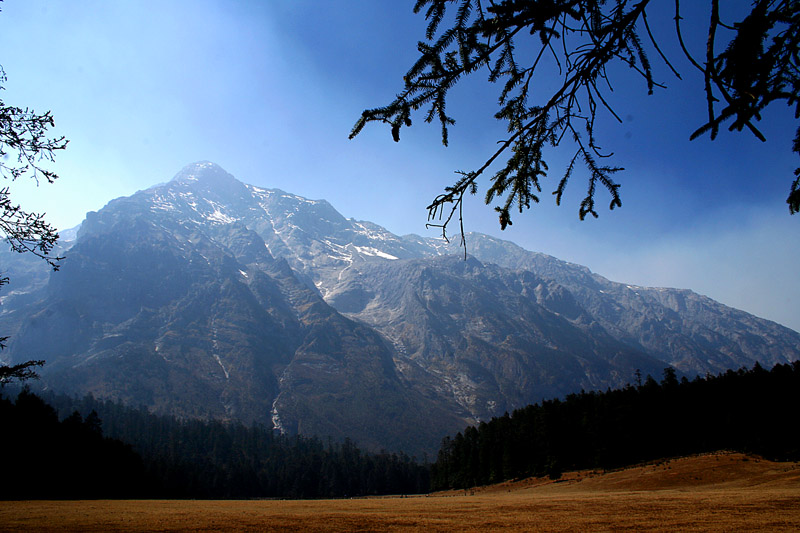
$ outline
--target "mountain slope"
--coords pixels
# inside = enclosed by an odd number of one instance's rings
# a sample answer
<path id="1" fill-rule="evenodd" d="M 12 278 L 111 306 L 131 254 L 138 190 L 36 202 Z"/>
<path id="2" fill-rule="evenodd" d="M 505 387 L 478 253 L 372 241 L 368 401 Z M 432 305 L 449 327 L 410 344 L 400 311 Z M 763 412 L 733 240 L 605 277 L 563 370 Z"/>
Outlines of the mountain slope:
<path id="1" fill-rule="evenodd" d="M 61 271 L 51 277 L 46 296 L 19 329 L 9 350 L 13 358 L 35 353 L 49 362 L 42 375 L 49 386 L 77 394 L 91 393 L 181 416 L 227 418 L 274 425 L 284 431 L 354 438 L 369 448 L 389 447 L 417 452 L 434 450 L 443 428 L 457 429 L 465 421 L 433 405 L 401 381 L 394 369 L 390 350 L 374 331 L 342 316 L 322 300 L 317 291 L 298 279 L 284 259 L 274 260 L 261 237 L 239 223 L 203 224 L 180 208 L 168 213 L 159 190 L 115 202 L 88 218 Z"/>
<path id="2" fill-rule="evenodd" d="M 531 271 L 566 288 L 576 300 L 597 322 L 618 339 L 635 348 L 646 351 L 689 375 L 723 371 L 727 369 L 753 365 L 757 361 L 769 366 L 798 359 L 800 352 L 799 333 L 776 323 L 721 304 L 709 298 L 685 289 L 655 288 L 635 286 L 610 281 L 581 266 L 565 262 L 544 254 L 527 251 L 509 242 L 500 241 L 484 235 L 474 234 L 468 236 L 470 251 L 475 257 L 512 269 Z"/>
<path id="3" fill-rule="evenodd" d="M 541 399 L 580 390 L 619 386 L 634 381 L 637 370 L 656 375 L 669 363 L 688 375 L 761 362 L 766 365 L 800 358 L 800 334 L 685 290 L 632 287 L 606 280 L 587 269 L 486 236 L 469 235 L 470 258 L 443 241 L 412 236 L 399 237 L 374 224 L 343 218 L 327 201 L 306 199 L 278 190 L 245 185 L 211 162 L 188 165 L 169 182 L 114 201 L 98 212 L 88 214 L 60 272 L 49 275 L 27 264 L 9 262 L 21 274 L 10 292 L 3 295 L 0 331 L 13 334 L 4 357 L 10 360 L 47 359 L 42 381 L 48 386 L 77 394 L 90 393 L 186 417 L 235 419 L 265 424 L 285 432 L 350 437 L 369 449 L 402 449 L 410 453 L 433 452 L 442 436 L 473 423 Z"/>
<path id="4" fill-rule="evenodd" d="M 437 387 L 447 391 L 478 421 L 544 398 L 561 396 L 573 391 L 623 385 L 633 379 L 636 369 L 657 374 L 665 367 L 663 363 L 616 340 L 593 321 L 562 287 L 543 281 L 528 271 L 512 272 L 470 258 L 466 261 L 456 255 L 437 258 L 356 265 L 347 270 L 329 298 L 331 304 L 380 331 L 397 348 L 399 369 L 405 361 L 425 368 L 430 377 L 438 380 Z"/>

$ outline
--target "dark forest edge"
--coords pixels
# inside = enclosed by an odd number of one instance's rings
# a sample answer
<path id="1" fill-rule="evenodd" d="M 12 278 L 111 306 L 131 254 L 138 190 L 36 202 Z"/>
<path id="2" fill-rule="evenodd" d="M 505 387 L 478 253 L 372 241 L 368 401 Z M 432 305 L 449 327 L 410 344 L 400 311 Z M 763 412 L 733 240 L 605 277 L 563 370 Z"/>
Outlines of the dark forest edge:
<path id="1" fill-rule="evenodd" d="M 466 488 L 533 476 L 549 476 L 556 480 L 563 472 L 586 469 L 614 469 L 658 459 L 725 450 L 756 454 L 772 460 L 800 460 L 800 360 L 790 364 L 778 364 L 769 372 L 757 364 L 751 369 L 730 370 L 720 375 L 678 380 L 674 369 L 667 368 L 660 383 L 650 376 L 641 384 L 604 392 L 584 392 L 530 406 L 466 429 L 452 438 L 445 438 L 431 472 L 431 490 Z"/>
<path id="2" fill-rule="evenodd" d="M 14 400 L 0 398 L 0 455 L 4 463 L 4 480 L 0 485 L 0 499 L 183 498 L 287 498 L 298 499 L 420 493 L 429 489 L 428 467 L 401 453 L 365 453 L 349 440 L 342 442 L 324 441 L 311 437 L 281 435 L 269 428 L 216 421 L 180 420 L 88 396 L 78 400 L 50 393 L 39 396 L 24 388 Z"/>
<path id="3" fill-rule="evenodd" d="M 661 383 L 649 376 L 642 384 L 604 392 L 584 392 L 526 407 L 445 438 L 433 466 L 400 453 L 365 453 L 349 440 L 338 442 L 311 437 L 281 435 L 266 427 L 214 421 L 180 420 L 88 396 L 80 400 L 44 392 L 40 397 L 24 388 L 14 399 L 0 397 L 0 455 L 4 463 L 4 481 L 0 485 L 0 499 L 70 498 L 331 498 L 388 494 L 412 494 L 454 488 L 465 488 L 532 476 L 560 477 L 561 472 L 591 468 L 618 468 L 647 461 L 726 449 L 756 454 L 775 460 L 800 460 L 800 431 L 797 408 L 800 403 L 800 361 L 766 370 L 759 365 L 718 375 L 678 380 L 673 369 L 666 369 Z"/>

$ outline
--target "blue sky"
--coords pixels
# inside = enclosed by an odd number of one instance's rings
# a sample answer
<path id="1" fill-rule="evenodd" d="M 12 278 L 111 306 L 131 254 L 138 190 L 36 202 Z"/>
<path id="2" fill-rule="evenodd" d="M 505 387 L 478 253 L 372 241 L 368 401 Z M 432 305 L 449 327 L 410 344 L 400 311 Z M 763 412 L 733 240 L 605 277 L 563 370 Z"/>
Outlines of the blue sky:
<path id="1" fill-rule="evenodd" d="M 505 131 L 492 117 L 498 88 L 488 85 L 483 74 L 455 89 L 448 109 L 457 120 L 447 149 L 440 144 L 438 125 L 424 125 L 420 119 L 394 144 L 388 129 L 373 124 L 352 142 L 346 136 L 363 109 L 388 103 L 400 89 L 403 75 L 416 57 L 416 41 L 423 37 L 425 19 L 411 12 L 412 1 L 339 0 L 191 1 L 7 0 L 0 5 L 0 61 L 9 77 L 1 97 L 6 103 L 54 112 L 58 132 L 70 138 L 69 150 L 59 154 L 54 168 L 62 178 L 54 185 L 12 184 L 12 196 L 28 210 L 47 213 L 49 220 L 62 230 L 79 224 L 87 211 L 99 209 L 110 200 L 170 179 L 184 164 L 211 159 L 244 182 L 330 201 L 344 216 L 376 222 L 399 234 L 412 233 L 435 237 L 437 231 L 425 229 L 427 203 L 454 179 L 454 171 L 478 167 Z M 688 288 L 800 331 L 797 233 L 800 217 L 789 215 L 785 202 L 793 171 L 800 163 L 790 147 L 795 125 L 789 107 L 770 109 L 761 125 L 769 140 L 765 145 L 748 135 L 723 132 L 715 143 L 705 138 L 690 142 L 689 135 L 702 121 L 705 105 L 701 80 L 678 54 L 671 54 L 685 81 L 677 81 L 654 55 L 657 76 L 670 87 L 648 97 L 643 83 L 625 71 L 612 72 L 615 91 L 611 97 L 624 124 L 603 116 L 601 144 L 616 154 L 614 163 L 627 168 L 619 177 L 624 207 L 583 222 L 577 219 L 578 204 L 586 184 L 577 172 L 562 207 L 555 207 L 550 194 L 569 150 L 551 155 L 552 182 L 545 184 L 542 203 L 514 218 L 514 225 L 501 233 L 494 211 L 480 201 L 485 187 L 465 204 L 466 229 L 496 235 L 531 249 L 584 265 L 613 280 L 634 284 Z M 670 12 L 651 14 L 666 50 L 675 51 Z M 703 25 L 705 13 L 687 12 L 687 25 Z M 725 4 L 740 9 L 750 4 L 744 0 Z M 692 44 L 701 56 L 702 39 Z M 608 203 L 601 190 L 598 205 Z"/>

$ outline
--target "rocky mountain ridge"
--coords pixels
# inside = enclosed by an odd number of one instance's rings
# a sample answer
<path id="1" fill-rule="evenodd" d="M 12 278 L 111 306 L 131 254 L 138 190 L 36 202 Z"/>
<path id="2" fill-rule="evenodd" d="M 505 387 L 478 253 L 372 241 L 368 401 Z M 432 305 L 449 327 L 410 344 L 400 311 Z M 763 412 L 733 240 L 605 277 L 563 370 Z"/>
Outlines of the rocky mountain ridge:
<path id="1" fill-rule="evenodd" d="M 97 213 L 88 213 L 60 271 L 47 277 L 29 266 L 12 292 L 3 294 L 0 330 L 12 335 L 5 357 L 12 361 L 46 358 L 43 384 L 77 394 L 90 393 L 181 416 L 232 419 L 270 425 L 281 431 L 352 438 L 370 448 L 401 449 L 411 453 L 434 452 L 441 436 L 523 405 L 574 391 L 620 386 L 633 382 L 636 370 L 657 376 L 667 364 L 688 375 L 800 358 L 800 334 L 686 290 L 636 287 L 612 282 L 581 267 L 483 235 L 469 235 L 470 257 L 442 240 L 395 236 L 376 224 L 344 218 L 327 202 L 244 184 L 211 162 L 188 165 L 169 182 L 113 201 Z M 13 280 L 19 259 L 3 255 Z"/>

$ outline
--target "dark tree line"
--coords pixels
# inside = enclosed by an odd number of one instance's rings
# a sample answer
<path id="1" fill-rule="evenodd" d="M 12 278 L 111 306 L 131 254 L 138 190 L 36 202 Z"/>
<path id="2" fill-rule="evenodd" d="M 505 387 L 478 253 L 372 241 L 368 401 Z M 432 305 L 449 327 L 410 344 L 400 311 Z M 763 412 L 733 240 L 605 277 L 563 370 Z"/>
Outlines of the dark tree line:
<path id="1" fill-rule="evenodd" d="M 0 499 L 57 499 L 132 498 L 145 496 L 148 482 L 142 460 L 130 447 L 118 440 L 103 437 L 100 420 L 96 412 L 90 412 L 86 417 L 74 412 L 60 421 L 55 410 L 36 395 L 23 389 L 14 402 L 0 397 L 0 459 L 3 475 L 0 484 Z"/>
<path id="2" fill-rule="evenodd" d="M 180 420 L 89 397 L 78 400 L 50 394 L 45 397 L 52 407 L 36 395 L 23 391 L 14 403 L 0 398 L 0 426 L 4 429 L 0 442 L 0 457 L 25 457 L 23 461 L 13 461 L 11 475 L 4 476 L 0 497 L 8 499 L 39 498 L 145 497 L 150 498 L 327 498 L 369 495 L 421 493 L 429 490 L 429 467 L 401 453 L 366 453 L 350 441 L 337 442 L 299 436 L 282 436 L 269 428 L 216 421 Z"/>
<path id="3" fill-rule="evenodd" d="M 278 434 L 269 428 L 214 421 L 180 420 L 88 396 L 80 400 L 49 394 L 44 399 L 24 389 L 14 401 L 0 397 L 0 455 L 4 475 L 0 487 L 0 499 L 55 498 L 320 498 L 389 494 L 410 494 L 450 488 L 463 488 L 531 476 L 559 477 L 563 471 L 588 468 L 615 468 L 650 460 L 726 449 L 758 454 L 773 459 L 800 460 L 800 361 L 766 370 L 760 366 L 703 378 L 678 380 L 673 368 L 665 370 L 661 383 L 649 376 L 642 384 L 604 392 L 585 392 L 531 405 L 444 439 L 435 465 L 420 464 L 402 453 L 366 453 L 353 443 Z"/>
<path id="4" fill-rule="evenodd" d="M 643 384 L 605 392 L 584 392 L 526 407 L 445 438 L 431 473 L 431 489 L 465 488 L 518 478 L 547 475 L 557 479 L 563 471 L 593 468 L 614 468 L 662 458 L 727 449 L 757 454 L 773 459 L 800 460 L 800 365 L 799 361 L 792 364 L 777 365 L 769 372 L 760 366 L 692 380 L 677 379 L 674 369 L 666 369 L 661 383 L 649 376 Z"/>

